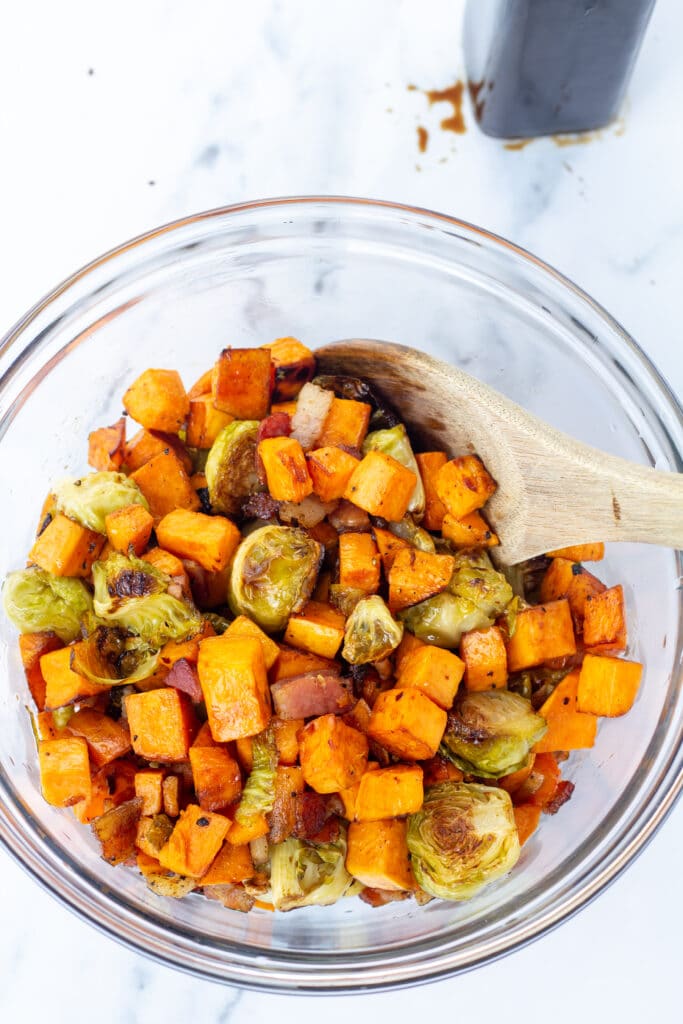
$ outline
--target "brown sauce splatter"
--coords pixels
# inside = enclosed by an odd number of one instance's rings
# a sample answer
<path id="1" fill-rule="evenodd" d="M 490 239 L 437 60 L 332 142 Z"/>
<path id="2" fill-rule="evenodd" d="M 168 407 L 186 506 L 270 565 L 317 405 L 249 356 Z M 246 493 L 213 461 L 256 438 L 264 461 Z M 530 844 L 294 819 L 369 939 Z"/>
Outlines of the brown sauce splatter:
<path id="1" fill-rule="evenodd" d="M 526 138 L 504 143 L 504 149 L 512 151 L 520 151 L 534 141 L 534 138 Z"/>
<path id="2" fill-rule="evenodd" d="M 453 110 L 452 115 L 441 120 L 441 128 L 450 131 L 461 134 L 466 131 L 462 108 L 462 103 L 464 91 L 463 81 L 458 80 L 453 85 L 441 90 L 429 90 L 425 92 L 430 105 L 443 102 L 451 103 Z"/>
<path id="3" fill-rule="evenodd" d="M 422 153 L 426 152 L 428 143 L 429 134 L 426 128 L 422 126 L 417 126 L 418 145 L 419 151 Z"/>

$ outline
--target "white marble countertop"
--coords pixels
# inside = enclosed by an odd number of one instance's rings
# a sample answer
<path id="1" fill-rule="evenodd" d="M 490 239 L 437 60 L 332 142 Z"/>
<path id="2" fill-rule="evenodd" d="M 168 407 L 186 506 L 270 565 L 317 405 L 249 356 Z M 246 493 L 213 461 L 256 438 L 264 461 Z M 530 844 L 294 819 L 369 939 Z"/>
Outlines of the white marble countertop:
<path id="1" fill-rule="evenodd" d="M 182 3 L 171 0 L 122 1 L 112 7 L 79 0 L 25 0 L 4 10 L 0 47 L 0 281 L 0 333 L 57 281 L 101 251 L 162 222 L 205 208 L 266 196 L 319 193 L 367 195 L 430 207 L 473 221 L 527 247 L 574 279 L 618 317 L 683 396 L 683 350 L 678 323 L 683 259 L 683 194 L 680 187 L 683 6 L 659 0 L 621 121 L 584 144 L 562 146 L 545 139 L 514 152 L 478 133 L 466 105 L 467 134 L 455 135 L 437 127 L 449 108 L 430 108 L 419 88 L 443 88 L 462 74 L 459 0 L 352 0 L 333 5 L 310 0 Z M 159 967 L 98 934 L 58 905 L 0 851 L 0 1021 L 120 1024 L 193 1019 L 240 1024 L 272 1014 L 283 1024 L 323 1013 L 328 1024 L 347 1018 L 413 1021 L 426 1002 L 432 1011 L 452 1011 L 459 1020 L 503 1020 L 511 1015 L 532 1022 L 618 1021 L 677 1020 L 681 901 L 678 877 L 683 859 L 683 807 L 679 805 L 650 846 L 621 879 L 577 917 L 529 948 L 482 970 L 427 988 L 349 1000 L 247 995 Z M 420 123 L 431 132 L 427 152 L 418 153 L 416 129 Z"/>

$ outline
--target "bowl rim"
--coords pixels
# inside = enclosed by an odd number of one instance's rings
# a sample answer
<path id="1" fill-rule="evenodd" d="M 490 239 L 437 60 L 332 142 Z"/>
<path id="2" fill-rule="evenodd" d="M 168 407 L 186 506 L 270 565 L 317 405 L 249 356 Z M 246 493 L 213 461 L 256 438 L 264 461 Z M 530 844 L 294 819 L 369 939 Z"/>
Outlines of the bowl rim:
<path id="1" fill-rule="evenodd" d="M 101 919 L 102 906 L 89 902 L 70 879 L 53 880 L 51 875 L 42 871 L 44 852 L 37 843 L 31 843 L 4 815 L 4 801 L 0 799 L 0 843 L 13 859 L 44 888 L 75 914 L 125 946 L 153 960 L 197 976 L 247 989 L 287 993 L 340 994 L 396 989 L 443 979 L 492 962 L 531 943 L 573 916 L 609 886 L 643 850 L 671 812 L 683 789 L 683 760 L 662 794 L 663 778 L 658 781 L 656 805 L 637 811 L 625 832 L 620 833 L 601 866 L 593 870 L 583 886 L 556 901 L 533 919 L 530 925 L 517 923 L 512 930 L 490 941 L 484 953 L 466 963 L 454 962 L 449 950 L 435 951 L 424 963 L 388 965 L 380 961 L 367 964 L 368 970 L 353 962 L 345 975 L 324 971 L 326 984 L 312 984 L 295 969 L 296 958 L 281 953 L 278 967 L 251 968 L 244 962 L 236 975 L 235 964 L 215 961 L 213 970 L 196 951 L 185 960 L 171 953 L 191 953 L 182 942 L 163 946 L 163 935 L 179 938 L 175 932 L 154 924 L 156 943 L 148 932 L 144 940 L 136 929 L 140 915 L 124 906 L 112 893 L 100 893 L 108 904 L 108 920 Z M 683 408 L 660 371 L 620 323 L 585 291 L 551 265 L 499 235 L 458 218 L 422 207 L 384 200 L 338 195 L 311 195 L 260 199 L 221 206 L 169 221 L 106 251 L 69 275 L 33 305 L 0 340 L 0 357 L 5 355 L 32 322 L 58 298 L 102 266 L 158 238 L 204 221 L 257 210 L 323 205 L 352 210 L 381 210 L 425 218 L 471 234 L 536 268 L 591 309 L 624 344 L 665 399 L 679 426 L 683 429 Z M 669 762 L 660 775 L 669 775 L 673 766 Z"/>

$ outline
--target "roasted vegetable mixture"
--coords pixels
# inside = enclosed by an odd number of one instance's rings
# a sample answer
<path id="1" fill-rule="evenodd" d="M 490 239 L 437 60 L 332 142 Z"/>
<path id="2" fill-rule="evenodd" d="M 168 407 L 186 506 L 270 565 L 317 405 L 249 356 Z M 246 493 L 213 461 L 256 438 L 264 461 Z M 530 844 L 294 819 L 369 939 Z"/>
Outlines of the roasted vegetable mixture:
<path id="1" fill-rule="evenodd" d="M 19 647 L 30 693 L 43 797 L 91 828 L 107 862 L 137 867 L 155 893 L 174 898 L 197 892 L 239 911 L 327 905 L 354 893 L 373 906 L 404 898 L 465 900 L 513 868 L 543 813 L 554 814 L 572 794 L 574 785 L 560 776 L 569 752 L 593 746 L 600 716 L 624 715 L 635 700 L 643 667 L 620 657 L 627 643 L 622 586 L 607 586 L 582 565 L 603 556 L 602 543 L 559 550 L 502 574 L 488 555 L 498 542 L 482 511 L 497 485 L 476 455 L 415 450 L 399 417 L 367 383 L 350 377 L 316 376 L 315 354 L 291 337 L 257 349 L 228 348 L 187 392 L 176 370 L 148 368 L 124 393 L 122 419 L 90 433 L 88 459 L 93 473 L 55 483 L 45 502 L 26 568 L 10 573 L 3 588 L 4 610 L 20 631 Z M 127 439 L 129 421 L 140 427 Z"/>

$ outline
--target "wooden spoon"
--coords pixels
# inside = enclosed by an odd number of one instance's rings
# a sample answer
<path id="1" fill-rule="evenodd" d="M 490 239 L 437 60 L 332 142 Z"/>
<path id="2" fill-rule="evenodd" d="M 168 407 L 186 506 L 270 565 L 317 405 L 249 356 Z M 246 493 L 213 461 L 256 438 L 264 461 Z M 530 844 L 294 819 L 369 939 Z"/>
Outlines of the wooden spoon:
<path id="1" fill-rule="evenodd" d="M 486 507 L 486 514 L 502 543 L 495 551 L 497 561 L 510 565 L 557 548 L 599 540 L 641 542 L 683 549 L 683 474 L 656 471 L 595 450 L 552 428 L 494 390 L 461 370 L 412 348 L 390 343 L 356 339 L 325 346 L 316 352 L 320 373 L 344 374 L 365 379 L 399 412 L 424 450 L 443 450 L 452 455 L 476 451 L 499 486 Z"/>

